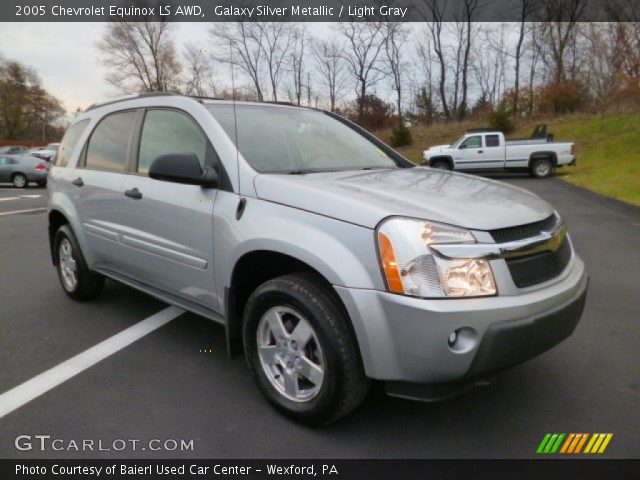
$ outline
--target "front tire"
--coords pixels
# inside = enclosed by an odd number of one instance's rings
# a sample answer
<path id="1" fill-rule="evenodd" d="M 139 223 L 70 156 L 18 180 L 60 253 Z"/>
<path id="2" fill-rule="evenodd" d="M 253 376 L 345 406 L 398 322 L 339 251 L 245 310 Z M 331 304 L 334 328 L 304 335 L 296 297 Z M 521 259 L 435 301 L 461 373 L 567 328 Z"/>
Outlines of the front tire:
<path id="1" fill-rule="evenodd" d="M 436 160 L 431 163 L 431 168 L 442 170 L 452 170 L 451 165 L 448 161 L 444 160 Z"/>
<path id="2" fill-rule="evenodd" d="M 101 292 L 103 288 L 105 280 L 103 276 L 89 269 L 83 256 L 76 238 L 69 225 L 63 225 L 57 230 L 54 240 L 54 252 L 57 270 L 60 281 L 65 293 L 75 300 L 89 300 L 98 296 Z"/>
<path id="3" fill-rule="evenodd" d="M 308 274 L 290 274 L 270 280 L 258 287 L 250 297 L 245 308 L 243 323 L 243 337 L 246 359 L 261 391 L 273 406 L 286 415 L 307 424 L 318 425 L 330 423 L 347 414 L 359 405 L 367 394 L 370 382 L 365 376 L 357 344 L 349 326 L 348 319 L 337 298 L 316 276 Z"/>
<path id="4" fill-rule="evenodd" d="M 29 184 L 29 180 L 28 179 L 24 174 L 20 173 L 15 173 L 12 178 L 12 182 L 15 188 L 27 188 Z"/>
<path id="5" fill-rule="evenodd" d="M 532 176 L 536 178 L 545 178 L 550 177 L 553 173 L 554 168 L 551 159 L 547 158 L 542 158 L 538 159 L 534 159 L 531 164 L 530 171 Z"/>

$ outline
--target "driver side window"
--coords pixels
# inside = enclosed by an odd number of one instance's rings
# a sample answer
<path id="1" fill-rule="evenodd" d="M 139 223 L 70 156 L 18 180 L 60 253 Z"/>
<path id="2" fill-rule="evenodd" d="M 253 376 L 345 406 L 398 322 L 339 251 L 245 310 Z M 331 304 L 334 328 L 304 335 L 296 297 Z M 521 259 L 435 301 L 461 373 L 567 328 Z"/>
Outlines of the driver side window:
<path id="1" fill-rule="evenodd" d="M 464 140 L 460 146 L 460 148 L 464 149 L 464 148 L 468 149 L 481 148 L 482 146 L 482 140 L 481 136 L 471 136 L 473 137 L 469 137 L 465 140 Z"/>
<path id="2" fill-rule="evenodd" d="M 147 174 L 152 163 L 158 156 L 174 153 L 192 153 L 196 155 L 202 168 L 208 164 L 207 159 L 214 155 L 212 146 L 198 125 L 188 116 L 183 113 L 173 110 L 160 109 L 156 110 L 148 110 L 145 115 L 144 123 L 140 140 L 137 172 Z"/>

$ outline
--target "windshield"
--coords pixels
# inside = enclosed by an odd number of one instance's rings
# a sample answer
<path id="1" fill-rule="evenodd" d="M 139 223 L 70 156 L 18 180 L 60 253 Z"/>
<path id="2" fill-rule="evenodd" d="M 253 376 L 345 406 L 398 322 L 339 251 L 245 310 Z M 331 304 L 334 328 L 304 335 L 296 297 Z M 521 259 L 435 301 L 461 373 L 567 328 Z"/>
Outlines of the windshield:
<path id="1" fill-rule="evenodd" d="M 465 139 L 465 135 L 463 135 L 450 146 L 451 149 L 455 149 L 458 148 L 459 144 Z"/>
<path id="2" fill-rule="evenodd" d="M 392 158 L 365 137 L 325 113 L 311 110 L 264 105 L 254 105 L 238 104 L 236 108 L 238 131 L 238 147 L 241 154 L 256 171 L 263 173 L 308 173 L 316 171 L 347 170 L 373 168 L 396 168 L 397 164 Z M 219 104 L 206 106 L 223 128 L 232 141 L 236 140 L 233 104 Z"/>

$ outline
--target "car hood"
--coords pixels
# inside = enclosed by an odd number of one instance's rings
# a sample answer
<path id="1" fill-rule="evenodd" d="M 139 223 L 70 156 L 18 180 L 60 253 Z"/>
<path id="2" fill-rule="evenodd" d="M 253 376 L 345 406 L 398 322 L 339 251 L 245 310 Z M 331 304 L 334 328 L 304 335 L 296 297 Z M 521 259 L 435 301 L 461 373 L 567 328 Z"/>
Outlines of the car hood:
<path id="1" fill-rule="evenodd" d="M 535 222 L 546 218 L 554 212 L 553 207 L 537 196 L 523 189 L 492 180 L 470 175 L 421 167 L 384 170 L 316 173 L 299 175 L 261 174 L 255 178 L 254 184 L 259 198 L 371 228 L 375 227 L 385 217 L 396 215 L 426 219 L 481 230 L 495 229 Z"/>
<path id="2" fill-rule="evenodd" d="M 450 148 L 451 145 L 449 144 L 445 144 L 441 145 L 431 146 L 425 151 L 435 151 L 444 150 Z"/>

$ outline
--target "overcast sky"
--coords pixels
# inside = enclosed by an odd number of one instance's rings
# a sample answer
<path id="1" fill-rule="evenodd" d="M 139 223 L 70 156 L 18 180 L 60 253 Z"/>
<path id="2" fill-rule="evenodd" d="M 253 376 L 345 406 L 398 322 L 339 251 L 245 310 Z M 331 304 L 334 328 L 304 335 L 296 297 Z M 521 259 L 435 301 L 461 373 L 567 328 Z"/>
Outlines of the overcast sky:
<path id="1" fill-rule="evenodd" d="M 0 55 L 7 59 L 15 59 L 35 68 L 42 80 L 44 87 L 52 94 L 63 101 L 66 111 L 74 111 L 119 94 L 104 81 L 105 70 L 101 64 L 98 50 L 95 46 L 104 32 L 105 23 L 0 23 L 2 33 L 0 37 Z M 203 48 L 210 47 L 212 42 L 208 31 L 211 25 L 206 23 L 177 23 L 174 30 L 175 38 L 179 48 L 186 43 L 202 44 Z M 326 24 L 311 24 L 309 32 L 316 36 L 326 35 L 330 31 Z M 225 84 L 226 75 L 220 75 Z"/>

